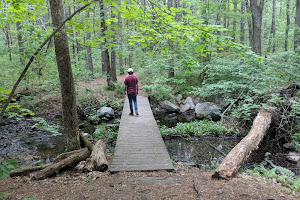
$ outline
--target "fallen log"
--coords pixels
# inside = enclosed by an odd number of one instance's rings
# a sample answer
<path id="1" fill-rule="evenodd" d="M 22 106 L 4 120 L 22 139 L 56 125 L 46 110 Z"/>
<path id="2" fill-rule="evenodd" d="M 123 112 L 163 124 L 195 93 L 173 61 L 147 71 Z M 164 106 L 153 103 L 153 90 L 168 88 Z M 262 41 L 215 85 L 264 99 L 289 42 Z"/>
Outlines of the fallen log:
<path id="1" fill-rule="evenodd" d="M 90 155 L 89 149 L 85 148 L 84 149 L 80 149 L 77 153 L 72 154 L 68 157 L 43 169 L 35 173 L 31 178 L 35 180 L 40 180 L 45 178 L 51 176 L 61 170 L 67 167 L 72 167 L 74 166 L 81 161 L 87 159 Z"/>
<path id="2" fill-rule="evenodd" d="M 81 149 L 77 149 L 79 150 L 76 150 L 68 152 L 63 153 L 59 155 L 55 158 L 54 163 L 56 163 L 60 162 L 60 161 L 65 159 L 71 156 L 72 155 L 77 154 L 83 150 Z"/>
<path id="3" fill-rule="evenodd" d="M 227 180 L 233 177 L 238 171 L 243 162 L 246 160 L 253 150 L 257 149 L 264 136 L 270 125 L 272 116 L 271 112 L 262 108 L 259 112 L 254 121 L 251 129 L 247 136 L 244 137 L 227 155 L 222 162 L 219 167 L 212 176 L 212 178 L 216 178 L 227 179 Z"/>
<path id="4" fill-rule="evenodd" d="M 46 164 L 48 165 L 38 166 L 29 166 L 21 168 L 16 169 L 10 172 L 10 177 L 21 176 L 26 176 L 31 173 L 35 171 L 41 170 L 49 166 L 51 164 Z"/>
<path id="5" fill-rule="evenodd" d="M 105 155 L 106 145 L 104 141 L 99 140 L 96 143 L 93 147 L 93 149 L 90 158 L 89 157 L 83 170 L 89 172 L 97 170 L 102 172 L 107 170 L 108 168 L 108 163 Z"/>
<path id="6" fill-rule="evenodd" d="M 93 146 L 93 145 L 85 136 L 84 137 L 82 133 L 78 134 L 80 135 L 80 141 L 85 145 L 83 146 L 88 148 L 90 152 L 92 152 Z"/>

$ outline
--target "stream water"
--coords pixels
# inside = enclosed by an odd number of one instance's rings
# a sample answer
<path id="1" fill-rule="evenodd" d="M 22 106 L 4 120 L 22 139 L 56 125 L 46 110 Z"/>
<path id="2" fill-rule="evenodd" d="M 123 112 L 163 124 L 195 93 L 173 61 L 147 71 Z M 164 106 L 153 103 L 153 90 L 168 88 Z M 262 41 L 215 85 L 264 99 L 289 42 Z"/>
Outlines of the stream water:
<path id="1" fill-rule="evenodd" d="M 211 161 L 216 160 L 222 155 L 216 150 L 209 145 L 216 147 L 226 154 L 239 142 L 239 139 L 226 139 L 208 138 L 202 137 L 204 138 L 196 138 L 187 140 L 182 138 L 176 138 L 166 139 L 165 142 L 166 147 L 172 160 L 177 161 L 185 162 L 194 163 L 198 165 L 211 163 Z"/>
<path id="2" fill-rule="evenodd" d="M 14 121 L 16 120 L 7 120 L 5 125 L 0 126 L 0 157 L 15 158 L 21 164 L 30 163 L 40 161 L 47 163 L 51 161 L 59 154 L 65 151 L 65 142 L 63 136 L 52 136 L 52 134 L 46 131 L 34 128 L 35 122 L 28 120 Z M 193 163 L 197 165 L 208 164 L 210 165 L 216 161 L 218 162 L 222 155 L 215 149 L 211 145 L 220 149 L 226 154 L 238 143 L 240 139 L 224 139 L 207 137 L 187 139 L 178 137 L 176 138 L 165 138 L 164 141 L 169 154 L 172 160 Z M 288 162 L 284 156 L 282 150 L 271 144 L 266 140 L 257 151 L 253 152 L 253 156 L 248 159 L 250 163 L 260 163 L 264 158 L 265 152 L 271 152 L 274 164 L 285 167 L 297 169 L 295 164 Z M 85 132 L 89 132 L 91 135 L 94 130 L 94 125 L 84 121 Z M 167 121 L 159 121 L 169 126 L 176 124 L 176 120 L 172 120 L 171 123 Z"/>

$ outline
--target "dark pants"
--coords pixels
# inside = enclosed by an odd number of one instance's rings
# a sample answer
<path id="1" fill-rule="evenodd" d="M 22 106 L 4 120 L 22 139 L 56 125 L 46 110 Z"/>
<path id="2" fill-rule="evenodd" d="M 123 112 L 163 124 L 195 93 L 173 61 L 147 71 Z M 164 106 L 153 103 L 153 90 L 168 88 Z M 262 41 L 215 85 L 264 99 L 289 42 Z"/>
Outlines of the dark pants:
<path id="1" fill-rule="evenodd" d="M 130 107 L 131 113 L 133 113 L 133 107 L 132 100 L 134 102 L 135 110 L 135 112 L 138 112 L 137 101 L 137 94 L 128 94 L 129 103 Z"/>

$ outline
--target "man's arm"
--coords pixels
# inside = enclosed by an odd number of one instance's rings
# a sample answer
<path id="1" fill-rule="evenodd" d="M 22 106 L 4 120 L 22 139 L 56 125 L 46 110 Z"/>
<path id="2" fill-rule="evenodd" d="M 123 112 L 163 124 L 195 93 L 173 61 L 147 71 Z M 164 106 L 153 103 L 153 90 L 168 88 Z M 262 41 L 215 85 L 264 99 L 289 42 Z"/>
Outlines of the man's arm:
<path id="1" fill-rule="evenodd" d="M 138 87 L 138 82 L 136 85 L 137 91 L 137 95 L 138 93 L 139 88 Z"/>
<path id="2" fill-rule="evenodd" d="M 127 89 L 127 85 L 125 85 L 124 90 L 124 95 L 126 95 Z"/>

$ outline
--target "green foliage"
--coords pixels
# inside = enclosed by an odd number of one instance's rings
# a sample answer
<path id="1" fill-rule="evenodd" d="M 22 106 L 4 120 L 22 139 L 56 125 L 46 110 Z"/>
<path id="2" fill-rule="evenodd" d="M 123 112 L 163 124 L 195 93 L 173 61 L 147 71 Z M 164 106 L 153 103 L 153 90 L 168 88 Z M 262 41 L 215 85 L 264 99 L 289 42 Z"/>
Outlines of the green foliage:
<path id="1" fill-rule="evenodd" d="M 15 98 L 12 98 L 11 101 L 15 103 L 9 103 L 9 104 L 4 115 L 5 116 L 13 119 L 20 120 L 24 118 L 24 116 L 32 116 L 36 115 L 30 110 L 25 108 L 23 108 L 17 103 Z M 4 106 L 4 105 L 8 99 L 8 94 L 12 91 L 9 89 L 0 88 L 0 108 L 3 108 Z"/>
<path id="2" fill-rule="evenodd" d="M 35 126 L 39 129 L 47 131 L 53 134 L 52 135 L 52 136 L 56 136 L 61 135 L 63 134 L 59 132 L 59 130 L 58 126 L 53 125 L 49 125 L 46 121 L 46 120 L 40 117 L 34 117 L 31 119 L 29 119 L 37 123 L 37 126 Z"/>
<path id="3" fill-rule="evenodd" d="M 3 159 L 5 158 L 0 158 L 0 178 L 3 179 L 7 178 L 9 175 L 10 171 L 14 169 L 17 166 L 18 162 L 13 159 L 5 160 Z"/>
<path id="4" fill-rule="evenodd" d="M 210 171 L 213 170 L 217 169 L 219 167 L 220 163 L 218 159 L 214 158 L 215 159 L 212 159 L 209 163 L 201 164 L 201 168 L 204 170 Z"/>
<path id="5" fill-rule="evenodd" d="M 267 152 L 265 156 L 266 156 L 265 160 L 261 163 L 258 165 L 254 165 L 253 169 L 246 169 L 245 171 L 251 175 L 260 176 L 266 177 L 270 179 L 275 179 L 280 182 L 285 186 L 287 185 L 287 186 L 295 191 L 299 192 L 300 190 L 300 177 L 297 177 L 293 172 L 288 169 L 278 166 L 276 166 L 270 169 L 271 168 L 267 168 L 267 162 L 269 159 L 269 157 L 267 157 L 271 154 Z"/>
<path id="6" fill-rule="evenodd" d="M 230 117 L 232 117 L 240 121 L 251 121 L 256 114 L 258 109 L 261 108 L 261 105 L 253 100 L 253 98 L 249 97 L 247 99 L 237 105 L 235 105 L 232 107 L 232 111 L 230 115 Z"/>
<path id="7" fill-rule="evenodd" d="M 162 126 L 160 129 L 162 136 L 174 136 L 193 137 L 197 137 L 206 135 L 215 136 L 225 135 L 229 134 L 233 132 L 233 129 L 229 129 L 222 124 L 222 122 L 218 121 L 219 122 L 209 121 L 204 120 L 197 122 L 197 121 L 186 123 L 177 123 L 176 127 L 170 128 L 165 127 L 167 126 Z"/>
<path id="8" fill-rule="evenodd" d="M 11 193 L 3 192 L 5 193 L 0 193 L 0 199 L 5 199 L 5 197 L 7 197 L 11 195 Z"/>
<path id="9" fill-rule="evenodd" d="M 97 128 L 93 134 L 93 136 L 96 141 L 100 139 L 105 141 L 107 144 L 116 141 L 118 133 L 117 132 L 118 126 L 111 126 L 103 125 L 99 125 L 95 127 Z"/>

